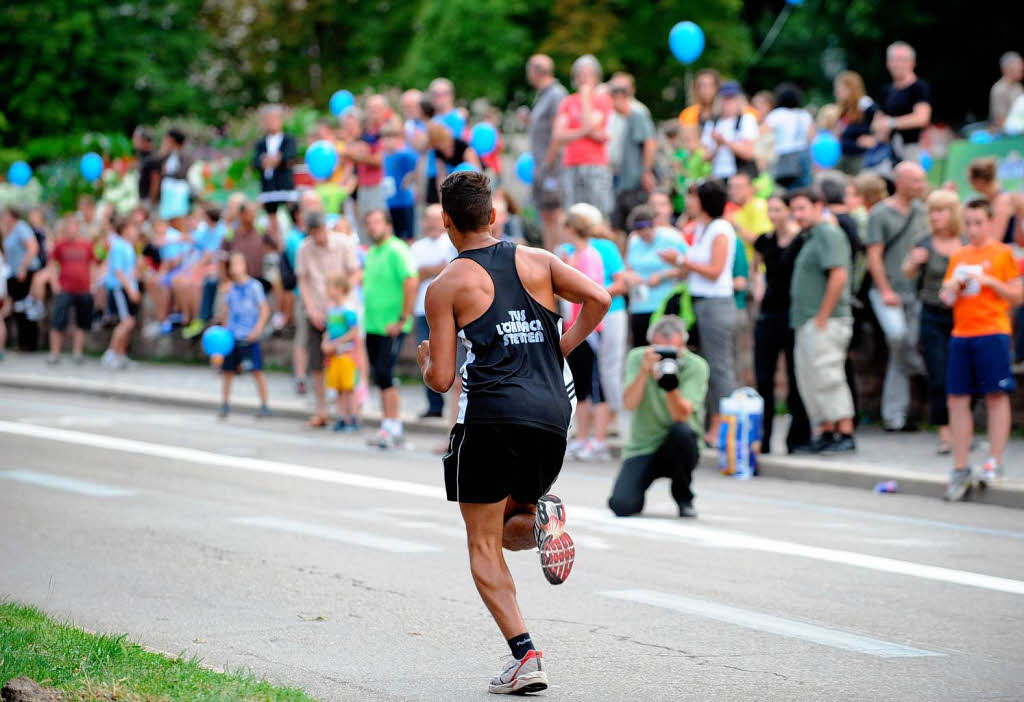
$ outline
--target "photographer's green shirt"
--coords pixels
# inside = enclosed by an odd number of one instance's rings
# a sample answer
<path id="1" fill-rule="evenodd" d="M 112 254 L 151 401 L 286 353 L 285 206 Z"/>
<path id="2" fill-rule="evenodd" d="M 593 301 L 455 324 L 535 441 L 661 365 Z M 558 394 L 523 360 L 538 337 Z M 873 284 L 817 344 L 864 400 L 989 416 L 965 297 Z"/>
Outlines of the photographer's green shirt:
<path id="1" fill-rule="evenodd" d="M 661 446 L 673 422 L 665 396 L 665 392 L 649 374 L 645 384 L 643 397 L 633 414 L 629 439 L 623 449 L 623 458 L 653 454 Z M 705 400 L 709 379 L 709 366 L 703 358 L 689 351 L 685 351 L 680 359 L 680 382 L 679 391 L 685 399 L 693 404 L 694 410 L 686 422 L 700 436 L 704 434 Z M 642 370 L 643 354 L 648 347 L 639 347 L 630 351 L 626 359 L 625 384 L 628 388 Z"/>

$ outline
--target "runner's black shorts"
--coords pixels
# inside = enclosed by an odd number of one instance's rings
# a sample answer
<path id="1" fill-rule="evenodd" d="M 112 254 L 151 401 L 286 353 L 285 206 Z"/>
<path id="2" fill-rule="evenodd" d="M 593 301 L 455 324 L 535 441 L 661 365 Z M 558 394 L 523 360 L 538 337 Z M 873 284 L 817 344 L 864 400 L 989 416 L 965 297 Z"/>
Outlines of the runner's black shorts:
<path id="1" fill-rule="evenodd" d="M 473 503 L 495 503 L 510 497 L 519 503 L 536 504 L 540 497 L 547 493 L 557 478 L 562 467 L 566 448 L 566 437 L 557 432 L 521 424 L 493 423 L 473 423 L 468 425 L 456 424 L 451 433 L 449 448 L 443 459 L 447 499 L 452 502 Z"/>

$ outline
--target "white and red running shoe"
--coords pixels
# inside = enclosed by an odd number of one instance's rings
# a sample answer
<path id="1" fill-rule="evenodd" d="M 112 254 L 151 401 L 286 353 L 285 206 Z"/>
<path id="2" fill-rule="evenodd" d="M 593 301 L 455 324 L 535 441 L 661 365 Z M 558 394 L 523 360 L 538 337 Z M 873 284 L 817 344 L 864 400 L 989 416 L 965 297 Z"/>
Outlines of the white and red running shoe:
<path id="1" fill-rule="evenodd" d="M 568 578 L 573 566 L 575 551 L 574 542 L 565 530 L 565 509 L 561 500 L 556 495 L 546 494 L 538 500 L 534 531 L 540 554 L 540 560 L 543 573 L 550 584 L 557 585 L 562 583 Z"/>
<path id="2" fill-rule="evenodd" d="M 542 668 L 542 652 L 537 650 L 531 650 L 521 659 L 517 660 L 511 656 L 501 672 L 491 679 L 488 689 L 490 693 L 523 695 L 527 693 L 538 692 L 548 688 L 548 680 L 546 674 Z"/>

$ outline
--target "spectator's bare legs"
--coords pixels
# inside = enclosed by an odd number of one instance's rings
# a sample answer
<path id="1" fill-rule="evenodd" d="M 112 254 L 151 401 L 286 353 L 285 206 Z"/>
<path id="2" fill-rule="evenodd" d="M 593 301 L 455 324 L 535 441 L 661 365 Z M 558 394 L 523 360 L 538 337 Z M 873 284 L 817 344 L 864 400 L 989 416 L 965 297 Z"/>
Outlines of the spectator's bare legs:
<path id="1" fill-rule="evenodd" d="M 158 321 L 162 321 L 166 320 L 169 314 L 171 303 L 171 290 L 167 287 L 159 280 L 160 276 L 158 274 L 152 277 L 152 285 L 147 286 L 147 291 L 153 299 L 155 316 Z"/>
<path id="2" fill-rule="evenodd" d="M 50 356 L 54 358 L 58 357 L 62 350 L 64 339 L 64 333 L 51 329 L 49 336 L 50 348 Z"/>
<path id="3" fill-rule="evenodd" d="M 1008 394 L 999 392 L 987 394 L 985 398 L 988 422 L 988 434 L 991 455 L 999 465 L 1003 465 L 1003 457 L 1007 443 L 1011 426 L 1011 406 Z"/>
<path id="4" fill-rule="evenodd" d="M 950 424 L 954 462 L 954 468 L 963 468 L 967 466 L 971 442 L 974 430 L 973 415 L 971 411 L 970 395 L 949 395 L 947 403 L 950 419 Z M 988 422 L 992 423 L 991 416 Z"/>
<path id="5" fill-rule="evenodd" d="M 351 391 L 339 391 L 337 397 L 337 408 L 339 417 L 342 418 L 354 417 L 357 412 L 357 408 L 355 392 Z"/>
<path id="6" fill-rule="evenodd" d="M 232 384 L 235 374 L 230 372 L 222 372 L 222 404 L 227 405 L 229 402 Z"/>
<path id="7" fill-rule="evenodd" d="M 469 554 L 472 577 L 484 602 L 505 638 L 510 639 L 525 632 L 526 628 L 516 600 L 515 584 L 505 561 L 502 548 L 503 541 L 505 501 L 491 504 L 479 504 L 459 503 L 466 527 Z"/>
<path id="8" fill-rule="evenodd" d="M 383 418 L 388 419 L 400 419 L 399 412 L 399 393 L 397 387 L 393 386 L 381 391 L 381 401 Z"/>
<path id="9" fill-rule="evenodd" d="M 326 395 L 326 388 L 324 382 L 324 373 L 322 368 L 310 369 L 310 378 L 315 400 L 315 417 L 327 418 Z"/>
<path id="10" fill-rule="evenodd" d="M 576 418 L 576 429 L 575 438 L 580 441 L 585 441 L 590 438 L 593 415 L 593 406 L 590 400 L 584 400 L 577 403 Z"/>
<path id="11" fill-rule="evenodd" d="M 553 252 L 561 242 L 561 222 L 562 212 L 560 209 L 556 210 L 548 210 L 540 209 L 540 215 L 542 222 L 542 238 L 544 247 L 549 251 Z"/>
<path id="12" fill-rule="evenodd" d="M 1 357 L 6 347 L 7 336 L 6 323 L 8 301 L 7 303 L 7 298 L 0 298 L 0 355 Z"/>
<path id="13" fill-rule="evenodd" d="M 287 325 L 293 321 L 294 315 L 295 296 L 288 292 L 282 289 L 278 298 L 281 312 L 284 318 L 284 324 Z"/>
<path id="14" fill-rule="evenodd" d="M 127 355 L 127 347 L 130 336 L 135 326 L 135 320 L 132 316 L 120 321 L 113 331 L 111 336 L 110 347 L 117 355 L 123 357 Z"/>
<path id="15" fill-rule="evenodd" d="M 262 406 L 268 405 L 268 390 L 265 376 L 262 371 L 253 371 L 252 375 L 257 388 L 259 398 Z"/>
<path id="16" fill-rule="evenodd" d="M 84 351 L 85 337 L 85 331 L 75 326 L 71 330 L 72 346 L 72 352 L 75 357 L 81 357 Z"/>
<path id="17" fill-rule="evenodd" d="M 308 354 L 304 345 L 293 344 L 293 364 L 294 374 L 296 378 L 301 379 L 306 377 L 308 364 Z"/>
<path id="18" fill-rule="evenodd" d="M 596 442 L 605 443 L 607 439 L 608 427 L 612 420 L 612 412 L 608 403 L 603 402 L 596 405 L 594 409 L 594 418 L 593 435 Z"/>
<path id="19" fill-rule="evenodd" d="M 509 550 L 516 551 L 534 549 L 537 545 L 534 530 L 536 515 L 536 505 L 518 502 L 509 497 L 505 503 L 503 539 L 503 547 Z"/>
<path id="20" fill-rule="evenodd" d="M 186 324 L 198 315 L 198 304 L 193 304 L 194 295 L 192 289 L 194 286 L 192 282 L 185 279 L 185 275 L 178 275 L 172 281 L 172 291 L 173 297 L 178 303 L 178 307 Z"/>

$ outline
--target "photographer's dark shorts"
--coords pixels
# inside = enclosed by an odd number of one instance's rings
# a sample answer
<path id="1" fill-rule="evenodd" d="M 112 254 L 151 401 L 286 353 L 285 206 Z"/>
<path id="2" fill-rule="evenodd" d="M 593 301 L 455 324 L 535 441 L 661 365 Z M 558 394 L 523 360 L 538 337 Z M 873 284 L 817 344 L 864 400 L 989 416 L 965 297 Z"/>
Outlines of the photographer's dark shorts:
<path id="1" fill-rule="evenodd" d="M 58 332 L 63 332 L 68 328 L 71 310 L 74 310 L 76 327 L 86 332 L 91 328 L 93 313 L 93 296 L 89 293 L 74 293 L 62 292 L 58 295 L 55 305 L 53 319 L 53 329 Z"/>
<path id="2" fill-rule="evenodd" d="M 371 378 L 373 382 L 379 389 L 384 390 L 391 388 L 394 384 L 393 374 L 405 336 L 404 332 L 396 337 L 386 335 L 366 334 L 366 346 Z"/>
<path id="3" fill-rule="evenodd" d="M 455 424 L 451 432 L 448 450 L 443 459 L 447 499 L 452 502 L 473 503 L 496 503 L 508 497 L 525 504 L 536 504 L 540 497 L 547 493 L 557 478 L 562 467 L 566 448 L 566 437 L 550 430 L 520 424 L 500 423 Z"/>

